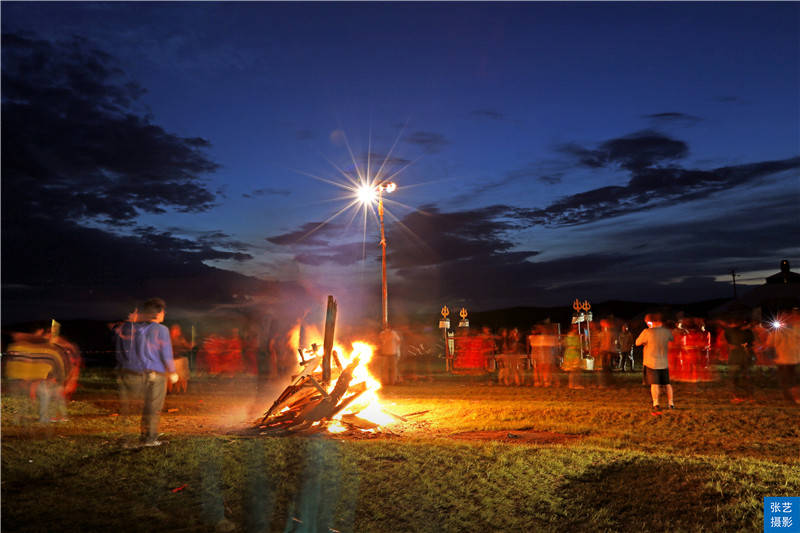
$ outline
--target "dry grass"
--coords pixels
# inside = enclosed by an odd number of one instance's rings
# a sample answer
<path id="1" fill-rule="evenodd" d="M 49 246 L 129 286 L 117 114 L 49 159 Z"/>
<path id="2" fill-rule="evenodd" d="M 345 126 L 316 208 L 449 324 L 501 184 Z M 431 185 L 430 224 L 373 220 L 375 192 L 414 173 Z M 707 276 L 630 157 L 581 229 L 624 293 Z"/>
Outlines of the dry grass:
<path id="1" fill-rule="evenodd" d="M 755 404 L 732 405 L 725 387 L 714 385 L 696 395 L 677 388 L 678 411 L 651 416 L 646 392 L 632 375 L 621 379 L 614 390 L 507 388 L 461 380 L 393 387 L 383 393 L 388 408 L 398 414 L 431 409 L 415 422 L 390 428 L 395 435 L 365 440 L 318 438 L 244 438 L 227 434 L 267 408 L 273 389 L 256 392 L 254 381 L 196 380 L 186 396 L 169 396 L 162 424 L 171 442 L 162 448 L 123 450 L 118 441 L 135 428 L 135 423 L 115 416 L 114 384 L 106 374 L 89 375 L 70 407 L 70 423 L 39 427 L 25 398 L 3 397 L 2 482 L 2 531 L 215 531 L 231 527 L 238 531 L 714 531 L 761 530 L 763 496 L 800 495 L 799 409 L 782 404 L 775 389 L 760 390 Z M 517 444 L 453 440 L 454 433 L 472 430 L 527 430 L 580 435 L 564 444 Z"/>

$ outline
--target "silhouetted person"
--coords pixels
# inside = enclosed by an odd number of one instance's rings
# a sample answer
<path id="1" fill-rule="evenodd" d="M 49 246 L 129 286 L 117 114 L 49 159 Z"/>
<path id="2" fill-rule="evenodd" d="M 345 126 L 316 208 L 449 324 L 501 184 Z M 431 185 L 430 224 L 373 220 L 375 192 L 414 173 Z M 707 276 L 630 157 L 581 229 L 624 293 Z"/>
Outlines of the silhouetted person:
<path id="1" fill-rule="evenodd" d="M 618 368 L 624 372 L 629 364 L 631 370 L 634 371 L 634 364 L 633 351 L 634 339 L 627 324 L 623 324 L 620 332 L 617 338 L 617 347 L 619 355 L 619 361 Z"/>
<path id="2" fill-rule="evenodd" d="M 740 402 L 753 397 L 751 373 L 752 361 L 752 348 L 754 341 L 754 336 L 752 331 L 746 328 L 744 320 L 736 318 L 730 320 L 724 331 L 729 353 L 728 366 L 730 371 L 733 394 L 733 402 Z"/>

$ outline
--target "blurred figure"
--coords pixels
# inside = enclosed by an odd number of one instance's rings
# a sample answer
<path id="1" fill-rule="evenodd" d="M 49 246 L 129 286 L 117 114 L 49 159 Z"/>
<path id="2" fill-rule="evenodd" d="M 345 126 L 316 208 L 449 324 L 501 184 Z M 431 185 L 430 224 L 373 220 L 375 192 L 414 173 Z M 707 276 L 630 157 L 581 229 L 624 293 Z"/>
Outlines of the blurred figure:
<path id="1" fill-rule="evenodd" d="M 3 377 L 12 380 L 18 380 L 28 385 L 31 399 L 38 399 L 38 422 L 43 423 L 67 420 L 66 398 L 76 389 L 81 360 L 78 348 L 62 337 L 52 337 L 42 329 L 32 333 L 11 333 L 12 341 L 3 357 L 4 367 Z M 51 403 L 56 407 L 56 417 L 49 416 Z"/>
<path id="2" fill-rule="evenodd" d="M 580 384 L 582 365 L 580 347 L 580 336 L 578 330 L 578 324 L 574 324 L 573 328 L 563 337 L 564 347 L 564 360 L 561 367 L 568 373 L 568 385 L 570 389 L 581 389 L 585 388 Z"/>
<path id="3" fill-rule="evenodd" d="M 239 336 L 239 328 L 233 328 L 231 336 L 227 337 L 212 334 L 204 339 L 197 355 L 197 369 L 213 375 L 233 375 L 245 372 L 242 354 L 242 342 Z"/>
<path id="4" fill-rule="evenodd" d="M 116 351 L 119 373 L 121 412 L 124 416 L 130 414 L 130 401 L 144 399 L 140 429 L 140 439 L 144 446 L 158 446 L 164 443 L 157 439 L 160 415 L 165 399 L 167 378 L 174 383 L 179 379 L 174 366 L 172 347 L 169 330 L 162 323 L 165 317 L 165 302 L 159 298 L 152 298 L 144 303 L 134 322 L 126 322 L 117 330 Z"/>
<path id="5" fill-rule="evenodd" d="M 491 372 L 497 369 L 497 363 L 495 359 L 496 353 L 496 346 L 492 332 L 488 326 L 483 326 L 479 337 L 481 345 L 481 351 L 484 363 L 484 367 L 486 370 Z"/>
<path id="6" fill-rule="evenodd" d="M 269 340 L 267 349 L 268 351 L 267 358 L 268 356 L 268 371 L 269 379 L 275 380 L 279 377 L 280 343 L 277 337 L 272 336 Z"/>
<path id="7" fill-rule="evenodd" d="M 635 370 L 633 353 L 634 339 L 627 323 L 624 323 L 617 338 L 617 348 L 619 357 L 618 368 L 624 372 L 629 364 L 631 371 Z"/>
<path id="8" fill-rule="evenodd" d="M 710 344 L 710 338 L 709 333 L 705 332 L 700 319 L 687 318 L 683 320 L 684 328 L 684 334 L 681 339 L 681 359 L 684 371 L 682 377 L 683 380 L 691 383 L 710 381 L 710 370 L 707 363 L 707 355 Z"/>
<path id="9" fill-rule="evenodd" d="M 508 333 L 507 344 L 507 353 L 520 354 L 525 354 L 525 348 L 518 328 L 514 328 Z"/>
<path id="10" fill-rule="evenodd" d="M 509 331 L 504 328 L 500 330 L 500 344 L 504 349 L 497 357 L 499 367 L 498 374 L 498 381 L 505 385 L 509 385 L 513 384 L 519 386 L 523 384 L 523 371 L 527 357 L 525 351 L 525 346 L 521 341 L 518 328 L 515 328 Z"/>
<path id="11" fill-rule="evenodd" d="M 539 343 L 537 339 L 540 335 L 539 328 L 535 325 L 531 327 L 530 333 L 526 336 L 526 351 L 528 358 L 529 365 L 532 371 L 532 386 L 541 386 L 541 380 L 538 374 L 539 370 L 536 364 L 537 352 L 536 347 Z"/>
<path id="12" fill-rule="evenodd" d="M 718 363 L 723 363 L 727 364 L 728 360 L 728 345 L 725 339 L 724 330 L 725 332 L 725 323 L 721 320 L 715 320 L 712 326 L 712 343 L 713 359 Z"/>
<path id="13" fill-rule="evenodd" d="M 796 307 L 787 315 L 781 316 L 773 323 L 773 327 L 768 339 L 768 345 L 775 350 L 775 363 L 777 367 L 778 381 L 785 399 L 795 404 L 800 404 L 800 387 L 797 382 L 797 374 L 800 367 L 800 310 Z"/>
<path id="14" fill-rule="evenodd" d="M 242 346 L 242 361 L 245 374 L 258 375 L 258 353 L 260 338 L 259 333 L 251 323 L 247 323 L 240 337 L 240 341 Z"/>
<path id="15" fill-rule="evenodd" d="M 557 338 L 550 329 L 549 324 L 539 324 L 533 328 L 532 333 L 529 337 L 529 343 L 531 347 L 533 366 L 533 382 L 534 386 L 540 386 L 549 387 L 555 384 L 554 379 L 555 361 L 558 354 Z"/>
<path id="16" fill-rule="evenodd" d="M 685 366 L 682 357 L 682 352 L 683 338 L 685 334 L 684 324 L 682 320 L 673 324 L 671 323 L 667 325 L 670 327 L 673 339 L 668 346 L 668 364 L 670 371 L 670 376 L 672 380 L 681 381 L 685 380 Z"/>
<path id="17" fill-rule="evenodd" d="M 509 334 L 507 328 L 501 328 L 498 333 L 496 340 L 497 349 L 498 353 L 510 353 L 509 342 Z"/>
<path id="18" fill-rule="evenodd" d="M 737 317 L 730 319 L 724 331 L 724 335 L 728 346 L 728 365 L 732 388 L 732 402 L 739 403 L 753 398 L 753 391 L 751 371 L 752 365 L 752 347 L 754 340 L 754 336 L 751 330 L 747 329 L 743 319 Z"/>
<path id="19" fill-rule="evenodd" d="M 398 383 L 398 363 L 401 351 L 401 339 L 399 334 L 394 330 L 388 327 L 379 332 L 379 345 L 380 349 L 377 358 L 380 380 L 383 385 L 393 385 Z"/>
<path id="20" fill-rule="evenodd" d="M 645 383 L 650 385 L 653 409 L 656 413 L 660 408 L 660 388 L 665 387 L 667 393 L 668 405 L 670 409 L 674 409 L 673 389 L 670 383 L 668 354 L 669 344 L 673 339 L 671 331 L 663 326 L 661 315 L 657 314 L 649 314 L 645 316 L 645 321 L 648 327 L 643 330 L 635 342 L 636 346 L 644 345 L 644 357 L 643 362 Z"/>
<path id="21" fill-rule="evenodd" d="M 617 353 L 617 334 L 613 327 L 613 323 L 611 319 L 602 319 L 600 322 L 600 330 L 597 335 L 599 357 L 597 361 L 600 365 L 598 377 L 598 385 L 602 388 L 608 388 L 611 384 L 611 375 L 613 362 Z M 596 366 L 595 371 L 599 370 Z"/>
<path id="22" fill-rule="evenodd" d="M 473 334 L 469 328 L 459 328 L 456 338 L 456 356 L 453 363 L 453 369 L 454 373 L 461 374 L 480 375 L 486 371 L 486 362 L 484 352 L 484 345 L 483 336 Z"/>
<path id="23" fill-rule="evenodd" d="M 173 358 L 176 372 L 178 375 L 178 381 L 174 383 L 170 380 L 167 384 L 167 392 L 170 393 L 174 390 L 179 391 L 186 392 L 190 375 L 189 366 L 189 355 L 192 349 L 191 343 L 183 337 L 181 328 L 179 324 L 173 324 L 170 328 L 170 334 L 173 350 Z"/>

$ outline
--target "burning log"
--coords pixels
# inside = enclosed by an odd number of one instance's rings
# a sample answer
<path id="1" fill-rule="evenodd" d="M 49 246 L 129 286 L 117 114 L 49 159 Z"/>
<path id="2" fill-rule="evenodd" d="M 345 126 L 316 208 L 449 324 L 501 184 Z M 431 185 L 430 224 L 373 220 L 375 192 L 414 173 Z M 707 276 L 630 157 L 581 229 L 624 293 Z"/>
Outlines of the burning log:
<path id="1" fill-rule="evenodd" d="M 366 430 L 375 429 L 379 427 L 379 425 L 375 423 L 365 419 L 361 418 L 356 415 L 352 414 L 347 414 L 342 416 L 342 422 L 346 424 L 354 427 L 358 429 Z"/>
<path id="2" fill-rule="evenodd" d="M 369 374 L 367 364 L 372 356 L 372 348 L 364 343 L 354 343 L 350 356 L 334 344 L 334 337 L 337 308 L 335 299 L 329 295 L 323 344 L 311 344 L 311 350 L 298 348 L 299 364 L 304 368 L 281 393 L 266 412 L 258 424 L 261 434 L 307 434 L 324 430 L 339 432 L 349 429 L 374 432 L 383 425 L 406 421 L 405 417 L 381 411 L 375 392 L 380 388 L 380 383 Z"/>

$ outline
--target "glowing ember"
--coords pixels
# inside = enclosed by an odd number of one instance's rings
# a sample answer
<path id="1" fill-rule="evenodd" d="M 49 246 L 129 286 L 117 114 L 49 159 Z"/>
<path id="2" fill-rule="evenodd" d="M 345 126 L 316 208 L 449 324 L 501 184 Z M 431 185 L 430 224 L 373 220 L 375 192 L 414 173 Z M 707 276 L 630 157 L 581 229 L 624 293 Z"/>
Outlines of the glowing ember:
<path id="1" fill-rule="evenodd" d="M 345 432 L 349 429 L 338 420 L 334 420 L 328 424 L 327 429 L 328 432 L 333 434 Z"/>

